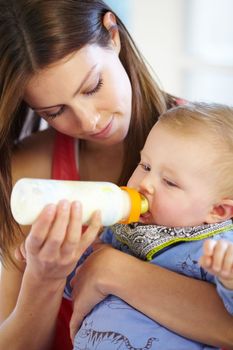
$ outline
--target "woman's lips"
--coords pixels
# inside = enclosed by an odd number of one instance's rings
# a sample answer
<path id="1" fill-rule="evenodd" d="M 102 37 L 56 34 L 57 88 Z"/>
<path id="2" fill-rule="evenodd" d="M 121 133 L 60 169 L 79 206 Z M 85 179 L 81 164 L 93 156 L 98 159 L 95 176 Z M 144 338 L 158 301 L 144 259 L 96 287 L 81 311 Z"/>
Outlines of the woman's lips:
<path id="1" fill-rule="evenodd" d="M 113 122 L 113 116 L 110 121 L 103 129 L 96 133 L 90 135 L 91 137 L 96 138 L 104 138 L 108 137 L 111 131 L 112 126 Z"/>

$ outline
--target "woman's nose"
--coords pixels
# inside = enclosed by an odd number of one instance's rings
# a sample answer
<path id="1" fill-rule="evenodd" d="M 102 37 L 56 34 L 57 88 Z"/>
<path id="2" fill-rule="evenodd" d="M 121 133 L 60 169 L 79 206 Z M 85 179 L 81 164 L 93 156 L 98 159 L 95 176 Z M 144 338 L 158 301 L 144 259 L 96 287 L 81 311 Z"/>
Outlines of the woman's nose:
<path id="1" fill-rule="evenodd" d="M 75 116 L 77 119 L 80 125 L 82 132 L 87 134 L 94 133 L 96 129 L 100 119 L 100 114 L 92 109 L 88 108 L 83 108 L 77 107 L 73 109 Z"/>
<path id="2" fill-rule="evenodd" d="M 91 114 L 93 115 L 83 116 L 79 117 L 80 127 L 81 125 L 82 132 L 89 134 L 93 133 L 96 131 L 98 123 L 100 119 L 100 115 L 98 114 Z"/>

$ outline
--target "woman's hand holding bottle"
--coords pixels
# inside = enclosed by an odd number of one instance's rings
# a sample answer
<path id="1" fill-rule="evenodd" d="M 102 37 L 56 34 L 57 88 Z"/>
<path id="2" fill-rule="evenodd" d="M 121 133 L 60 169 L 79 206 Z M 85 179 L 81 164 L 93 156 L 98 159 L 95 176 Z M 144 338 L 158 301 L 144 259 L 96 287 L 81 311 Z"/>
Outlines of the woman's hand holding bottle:
<path id="1" fill-rule="evenodd" d="M 81 205 L 78 201 L 70 203 L 68 200 L 62 200 L 57 205 L 51 204 L 46 206 L 32 226 L 30 232 L 25 241 L 24 245 L 16 255 L 20 258 L 25 258 L 26 262 L 26 271 L 31 278 L 46 281 L 65 280 L 75 267 L 80 257 L 97 236 L 101 227 L 101 220 L 99 212 L 95 212 L 91 219 L 89 225 L 82 234 L 82 210 Z"/>

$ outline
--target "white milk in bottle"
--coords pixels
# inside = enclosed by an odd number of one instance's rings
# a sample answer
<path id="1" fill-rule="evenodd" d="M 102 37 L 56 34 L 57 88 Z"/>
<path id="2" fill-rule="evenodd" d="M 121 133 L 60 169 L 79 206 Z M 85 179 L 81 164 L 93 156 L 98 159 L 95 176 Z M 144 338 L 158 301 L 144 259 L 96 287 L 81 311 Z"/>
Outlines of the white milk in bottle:
<path id="1" fill-rule="evenodd" d="M 69 200 L 70 202 L 78 200 L 82 205 L 83 218 L 82 223 L 87 225 L 94 211 L 100 210 L 101 214 L 102 224 L 106 226 L 119 222 L 128 223 L 138 221 L 140 215 L 148 211 L 148 204 L 147 199 L 135 190 L 127 187 L 119 187 L 113 183 L 107 182 L 80 181 L 55 180 L 28 178 L 23 178 L 18 180 L 13 188 L 11 196 L 11 208 L 14 219 L 21 225 L 31 225 L 37 218 L 46 205 L 52 203 L 57 204 L 60 200 L 65 199 Z"/>

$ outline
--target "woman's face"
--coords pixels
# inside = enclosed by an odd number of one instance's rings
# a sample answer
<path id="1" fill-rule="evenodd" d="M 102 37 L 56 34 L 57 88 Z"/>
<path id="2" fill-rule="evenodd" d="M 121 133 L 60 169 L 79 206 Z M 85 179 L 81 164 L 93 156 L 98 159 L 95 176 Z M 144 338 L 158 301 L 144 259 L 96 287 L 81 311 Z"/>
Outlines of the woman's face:
<path id="1" fill-rule="evenodd" d="M 120 48 L 116 45 L 109 48 L 104 48 L 94 45 L 88 45 L 68 57 L 49 67 L 40 71 L 30 80 L 26 88 L 25 95 L 25 100 L 30 107 L 53 127 L 57 130 L 73 137 L 103 144 L 113 145 L 122 142 L 127 134 L 129 127 L 131 116 L 131 107 L 132 91 L 130 82 L 127 74 L 119 58 L 119 52 Z"/>

